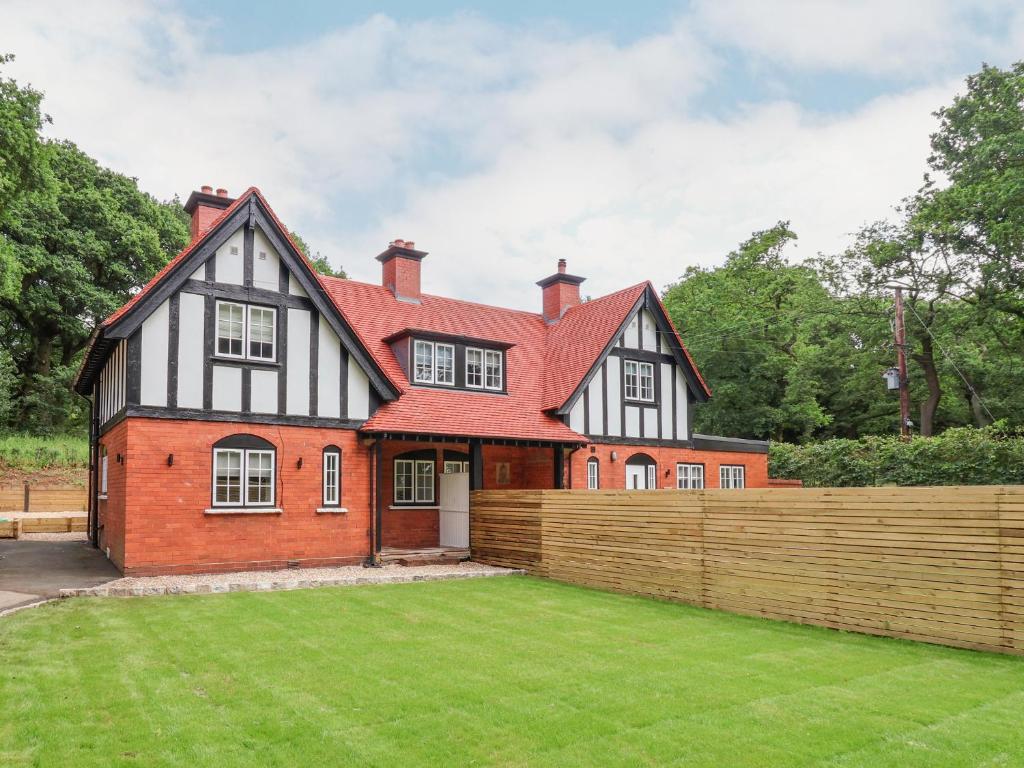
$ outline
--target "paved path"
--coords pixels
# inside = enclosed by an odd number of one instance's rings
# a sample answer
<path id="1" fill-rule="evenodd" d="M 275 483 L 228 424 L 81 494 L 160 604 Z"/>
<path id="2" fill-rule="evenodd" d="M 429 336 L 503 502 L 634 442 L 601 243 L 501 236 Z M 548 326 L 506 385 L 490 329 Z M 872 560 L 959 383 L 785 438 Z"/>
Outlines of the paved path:
<path id="1" fill-rule="evenodd" d="M 120 577 L 120 573 L 101 553 L 86 542 L 78 541 L 42 541 L 0 540 L 0 611 L 57 596 L 61 589 L 97 586 Z"/>

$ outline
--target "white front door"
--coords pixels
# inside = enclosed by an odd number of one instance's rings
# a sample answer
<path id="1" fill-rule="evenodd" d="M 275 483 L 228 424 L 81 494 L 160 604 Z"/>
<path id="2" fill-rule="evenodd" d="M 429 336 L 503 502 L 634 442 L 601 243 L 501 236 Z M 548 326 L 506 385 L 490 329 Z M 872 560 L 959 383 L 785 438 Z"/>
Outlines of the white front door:
<path id="1" fill-rule="evenodd" d="M 469 548 L 469 472 L 447 472 L 440 476 L 440 545 L 447 547 Z"/>
<path id="2" fill-rule="evenodd" d="M 645 465 L 626 465 L 626 489 L 647 489 L 647 473 Z"/>

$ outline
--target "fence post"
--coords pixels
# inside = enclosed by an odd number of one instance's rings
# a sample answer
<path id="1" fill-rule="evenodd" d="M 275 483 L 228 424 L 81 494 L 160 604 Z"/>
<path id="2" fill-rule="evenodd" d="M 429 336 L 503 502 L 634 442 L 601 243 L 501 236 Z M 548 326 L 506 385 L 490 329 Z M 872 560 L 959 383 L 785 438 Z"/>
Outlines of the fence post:
<path id="1" fill-rule="evenodd" d="M 24 496 L 23 509 L 24 513 L 29 513 L 30 509 L 30 485 L 28 481 L 24 481 Z"/>

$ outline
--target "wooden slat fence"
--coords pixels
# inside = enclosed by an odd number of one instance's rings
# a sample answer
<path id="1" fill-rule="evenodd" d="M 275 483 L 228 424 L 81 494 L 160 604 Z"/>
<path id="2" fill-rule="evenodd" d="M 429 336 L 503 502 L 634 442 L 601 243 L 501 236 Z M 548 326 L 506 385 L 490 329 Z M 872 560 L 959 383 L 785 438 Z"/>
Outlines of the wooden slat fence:
<path id="1" fill-rule="evenodd" d="M 0 487 L 0 512 L 48 512 L 83 511 L 88 509 L 88 493 L 86 488 L 70 486 L 66 487 L 44 488 L 17 486 L 15 487 Z"/>
<path id="2" fill-rule="evenodd" d="M 527 569 L 530 573 L 573 583 L 669 599 L 739 613 L 969 648 L 1024 653 L 1024 487 L 972 487 L 715 490 L 697 491 L 474 491 L 471 502 L 471 547 L 474 561 Z"/>

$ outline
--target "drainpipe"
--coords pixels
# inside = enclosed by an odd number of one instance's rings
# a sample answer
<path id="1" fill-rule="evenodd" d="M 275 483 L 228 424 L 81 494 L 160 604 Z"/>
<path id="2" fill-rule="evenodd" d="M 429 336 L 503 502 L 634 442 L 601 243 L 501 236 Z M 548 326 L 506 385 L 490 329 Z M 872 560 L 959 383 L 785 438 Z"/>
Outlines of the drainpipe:
<path id="1" fill-rule="evenodd" d="M 567 460 L 568 462 L 568 490 L 573 488 L 572 480 L 573 476 L 573 471 L 572 458 L 575 453 L 583 448 L 582 444 L 571 449 Z"/>
<path id="2" fill-rule="evenodd" d="M 371 506 L 370 527 L 370 541 L 369 552 L 365 567 L 380 567 L 380 535 L 382 520 L 382 490 L 381 486 L 382 472 L 382 443 L 379 437 L 366 443 L 370 462 L 370 475 L 369 482 Z"/>
<path id="3" fill-rule="evenodd" d="M 98 498 L 99 492 L 98 473 L 99 461 L 98 444 L 99 414 L 96 405 L 98 385 L 94 383 L 92 397 L 86 398 L 89 402 L 89 457 L 89 498 L 88 521 L 88 534 L 90 542 L 94 548 L 98 548 Z"/>

